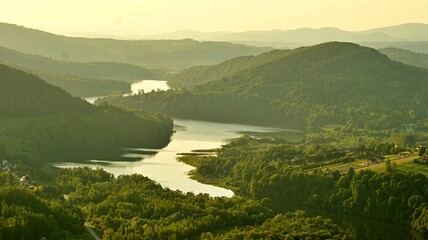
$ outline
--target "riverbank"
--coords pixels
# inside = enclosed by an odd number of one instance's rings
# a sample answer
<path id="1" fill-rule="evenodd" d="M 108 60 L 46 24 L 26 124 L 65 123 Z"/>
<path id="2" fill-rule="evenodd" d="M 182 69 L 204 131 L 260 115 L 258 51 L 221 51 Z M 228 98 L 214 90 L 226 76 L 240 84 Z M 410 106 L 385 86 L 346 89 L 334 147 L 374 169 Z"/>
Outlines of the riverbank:
<path id="1" fill-rule="evenodd" d="M 295 203 L 287 202 L 285 205 L 284 202 L 272 201 L 271 203 L 273 211 L 277 214 L 302 210 L 306 212 L 309 217 L 315 217 L 320 216 L 324 218 L 329 218 L 333 220 L 333 222 L 344 228 L 351 229 L 356 239 L 412 239 L 412 234 L 409 227 L 379 220 L 362 216 L 348 214 L 344 214 L 339 212 L 329 211 L 322 209 L 317 209 L 306 206 L 299 205 Z M 227 184 L 227 179 L 221 179 L 213 177 L 208 177 L 200 175 L 195 169 L 188 173 L 191 178 L 203 183 L 209 184 L 229 189 L 235 192 L 236 195 L 239 191 L 239 188 Z M 204 156 L 192 156 L 186 155 L 178 158 L 178 160 L 197 168 L 205 158 Z M 386 234 L 383 230 L 385 229 L 390 229 Z M 371 229 L 370 233 L 367 232 L 367 229 Z"/>
<path id="2" fill-rule="evenodd" d="M 238 192 L 239 188 L 227 184 L 227 180 L 223 179 L 207 177 L 200 174 L 198 174 L 197 169 L 200 165 L 200 162 L 203 161 L 206 156 L 190 155 L 182 155 L 178 157 L 177 156 L 177 160 L 191 166 L 196 168 L 188 172 L 188 176 L 192 179 L 204 184 L 207 184 L 223 188 L 228 189 L 232 191 L 236 194 Z M 213 152 L 216 150 L 212 150 Z"/>

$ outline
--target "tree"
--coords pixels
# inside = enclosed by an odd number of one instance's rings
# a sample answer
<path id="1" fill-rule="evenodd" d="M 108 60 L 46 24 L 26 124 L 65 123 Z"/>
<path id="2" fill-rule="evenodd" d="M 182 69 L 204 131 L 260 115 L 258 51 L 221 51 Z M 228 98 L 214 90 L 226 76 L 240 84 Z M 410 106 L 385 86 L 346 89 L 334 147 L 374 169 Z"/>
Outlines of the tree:
<path id="1" fill-rule="evenodd" d="M 385 163 L 386 172 L 388 173 L 392 173 L 393 170 L 392 167 L 390 160 L 386 160 Z"/>
<path id="2" fill-rule="evenodd" d="M 426 147 L 422 146 L 419 150 L 418 154 L 419 156 L 423 156 L 426 152 Z"/>

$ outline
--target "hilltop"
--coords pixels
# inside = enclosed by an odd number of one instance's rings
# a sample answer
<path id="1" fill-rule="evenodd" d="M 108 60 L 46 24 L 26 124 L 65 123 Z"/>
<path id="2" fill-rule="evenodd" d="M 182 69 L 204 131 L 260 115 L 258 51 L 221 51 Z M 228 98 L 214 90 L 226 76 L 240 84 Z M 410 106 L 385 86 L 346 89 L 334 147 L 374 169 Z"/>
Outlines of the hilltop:
<path id="1" fill-rule="evenodd" d="M 306 127 L 322 126 L 328 124 L 344 124 L 371 129 L 393 128 L 399 125 L 427 117 L 426 104 L 428 97 L 428 71 L 393 61 L 376 50 L 350 43 L 332 42 L 308 47 L 304 47 L 289 51 L 276 51 L 260 55 L 261 59 L 267 59 L 271 53 L 273 61 L 261 60 L 259 64 L 243 69 L 221 79 L 196 87 L 190 91 L 184 90 L 171 91 L 127 97 L 111 97 L 105 101 L 121 106 L 152 111 L 161 111 L 174 116 L 216 121 L 248 123 L 267 125 Z"/>
<path id="2" fill-rule="evenodd" d="M 420 23 L 407 23 L 405 24 L 371 29 L 363 31 L 348 31 L 334 27 L 312 28 L 301 28 L 286 30 L 279 29 L 262 31 L 228 32 L 202 32 L 187 30 L 154 35 L 146 35 L 145 38 L 152 39 L 176 39 L 191 38 L 196 40 L 211 41 L 225 41 L 237 43 L 241 43 L 254 46 L 268 46 L 276 48 L 295 48 L 303 46 L 307 46 L 332 41 L 354 42 L 364 46 L 377 48 L 394 47 L 406 49 L 421 52 L 428 53 L 428 24 Z"/>
<path id="3" fill-rule="evenodd" d="M 227 77 L 236 73 L 244 69 L 254 67 L 273 61 L 278 57 L 283 56 L 286 51 L 274 50 L 273 51 L 256 56 L 244 56 L 235 58 L 228 60 L 216 65 L 197 66 L 186 69 L 179 73 L 175 74 L 171 74 L 167 75 L 168 85 L 174 88 L 191 88 L 197 85 L 199 85 L 215 80 L 221 79 Z"/>
<path id="4" fill-rule="evenodd" d="M 79 62 L 110 61 L 156 67 L 180 68 L 204 64 L 211 64 L 218 63 L 227 59 L 239 56 L 259 54 L 272 48 L 262 48 L 224 42 L 200 42 L 189 39 L 177 40 L 121 40 L 94 38 L 76 38 L 63 36 L 11 24 L 0 23 L 0 31 L 3 35 L 0 39 L 0 46 L 27 53 L 49 57 L 59 60 L 75 61 Z"/>
<path id="5" fill-rule="evenodd" d="M 285 56 L 285 55 L 292 50 L 276 50 L 256 56 L 247 56 L 231 59 L 216 65 L 197 66 L 186 69 L 178 73 L 167 75 L 168 84 L 172 87 L 177 88 L 184 88 L 189 89 L 208 82 L 230 76 L 245 69 L 268 63 L 273 61 L 279 57 Z M 398 61 L 410 65 L 428 69 L 428 55 L 423 53 L 418 53 L 403 49 L 395 48 L 384 48 L 382 49 L 378 49 L 379 52 L 387 56 L 392 60 Z"/>

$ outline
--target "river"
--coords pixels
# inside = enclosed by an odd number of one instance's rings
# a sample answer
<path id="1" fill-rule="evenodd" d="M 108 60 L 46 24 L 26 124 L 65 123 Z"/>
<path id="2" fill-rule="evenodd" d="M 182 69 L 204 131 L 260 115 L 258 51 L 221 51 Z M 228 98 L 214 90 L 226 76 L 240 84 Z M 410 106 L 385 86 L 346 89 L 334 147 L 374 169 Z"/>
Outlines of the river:
<path id="1" fill-rule="evenodd" d="M 257 132 L 274 132 L 279 130 L 273 128 L 245 125 L 208 122 L 191 120 L 174 119 L 174 123 L 177 127 L 175 133 L 172 137 L 170 143 L 164 149 L 151 149 L 137 148 L 123 149 L 122 154 L 118 160 L 88 159 L 86 163 L 59 163 L 54 166 L 61 167 L 76 167 L 80 166 L 101 167 L 117 176 L 124 174 L 132 174 L 136 173 L 144 175 L 166 187 L 175 190 L 179 190 L 183 192 L 206 193 L 212 196 L 225 196 L 229 197 L 233 196 L 233 192 L 230 190 L 210 185 L 204 184 L 189 178 L 188 172 L 195 168 L 186 164 L 176 160 L 178 153 L 185 153 L 193 150 L 218 148 L 222 145 L 226 143 L 227 139 L 238 137 L 242 135 L 240 132 L 244 131 Z M 140 160 L 134 161 L 124 161 L 123 157 L 136 158 Z"/>
<path id="2" fill-rule="evenodd" d="M 184 192 L 192 192 L 196 194 L 202 193 L 206 193 L 212 196 L 223 196 L 230 197 L 235 194 L 230 190 L 223 188 L 201 183 L 190 178 L 188 173 L 195 168 L 184 163 L 177 161 L 177 157 L 179 153 L 187 153 L 193 150 L 218 148 L 222 145 L 226 143 L 228 139 L 235 138 L 243 135 L 242 132 L 268 132 L 287 131 L 286 129 L 278 129 L 266 127 L 236 124 L 219 123 L 193 120 L 174 119 L 174 123 L 176 127 L 176 132 L 172 137 L 170 143 L 164 149 L 149 149 L 139 148 L 124 149 L 117 157 L 117 161 L 113 156 L 108 156 L 109 161 L 101 157 L 94 159 L 86 159 L 85 163 L 63 162 L 54 165 L 61 168 L 68 167 L 88 166 L 94 168 L 101 167 L 117 176 L 124 174 L 132 174 L 136 173 L 144 175 L 166 187 Z M 166 81 L 144 80 L 131 85 L 133 95 L 137 93 L 142 89 L 146 92 L 169 89 Z M 97 97 L 85 99 L 90 102 L 95 101 Z M 126 157 L 133 160 L 126 161 Z"/>
<path id="3" fill-rule="evenodd" d="M 123 174 L 132 174 L 136 173 L 144 175 L 166 187 L 184 192 L 206 193 L 212 196 L 223 196 L 230 197 L 235 194 L 230 190 L 210 185 L 200 183 L 189 178 L 188 172 L 195 168 L 176 160 L 179 153 L 185 153 L 194 150 L 219 148 L 229 139 L 241 136 L 243 132 L 270 132 L 287 131 L 295 133 L 293 130 L 279 129 L 265 127 L 235 124 L 230 124 L 201 121 L 178 119 L 173 119 L 177 130 L 172 137 L 169 145 L 162 149 L 154 149 L 134 148 L 122 149 L 121 153 L 113 156 L 109 155 L 105 158 L 88 159 L 83 163 L 76 163 L 66 162 L 58 163 L 54 166 L 61 167 L 76 167 L 80 166 L 101 167 L 117 176 Z M 310 216 L 320 216 L 331 218 L 338 224 L 343 227 L 352 229 L 352 236 L 357 239 L 413 239 L 413 237 L 407 228 L 400 226 L 365 218 L 355 217 L 309 209 L 305 209 Z M 132 84 L 132 94 L 139 93 L 141 88 L 146 92 L 170 89 L 165 81 L 145 80 Z M 301 208 L 294 208 L 290 206 L 283 210 L 293 211 Z M 99 97 L 94 97 L 85 99 L 92 103 Z M 132 160 L 126 161 L 127 157 Z"/>

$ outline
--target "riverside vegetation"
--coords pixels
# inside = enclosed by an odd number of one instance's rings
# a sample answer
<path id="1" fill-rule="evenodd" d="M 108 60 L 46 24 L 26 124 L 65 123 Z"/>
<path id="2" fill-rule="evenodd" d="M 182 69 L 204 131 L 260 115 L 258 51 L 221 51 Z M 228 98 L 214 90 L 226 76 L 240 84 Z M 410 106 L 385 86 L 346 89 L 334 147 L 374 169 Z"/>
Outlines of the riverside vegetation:
<path id="1" fill-rule="evenodd" d="M 0 171 L 0 239 L 90 239 L 84 229 L 84 223 L 95 228 L 104 239 L 357 239 L 361 236 L 354 229 L 337 225 L 332 220 L 321 217 L 312 217 L 301 211 L 285 211 L 290 204 L 303 208 L 313 208 L 387 221 L 410 228 L 415 239 L 426 239 L 428 235 L 428 195 L 423 146 L 427 144 L 427 116 L 425 110 L 427 71 L 392 61 L 375 50 L 345 43 L 328 43 L 312 47 L 266 53 L 256 57 L 240 58 L 242 69 L 236 71 L 224 70 L 223 79 L 213 80 L 189 90 L 174 90 L 123 97 L 113 96 L 97 102 L 97 106 L 93 106 L 47 83 L 35 76 L 0 64 L 0 119 L 2 128 L 0 134 L 0 157 L 11 162 L 5 171 Z M 194 177 L 210 179 L 234 190 L 237 196 L 229 198 L 179 192 L 166 189 L 141 175 L 119 176 L 115 177 L 101 169 L 80 168 L 56 170 L 51 168 L 48 162 L 62 159 L 64 155 L 83 154 L 99 147 L 104 149 L 131 146 L 161 148 L 167 144 L 173 131 L 173 124 L 170 118 L 155 112 L 159 110 L 170 115 L 211 120 L 286 126 L 297 126 L 314 130 L 299 140 L 293 141 L 275 136 L 259 137 L 247 136 L 232 140 L 212 156 L 186 155 L 181 160 L 195 166 Z M 418 147 L 419 151 L 410 169 L 389 161 L 395 155 Z M 367 160 L 381 161 L 386 167 L 376 171 L 350 168 L 348 164 Z M 403 123 L 417 123 L 419 132 L 415 134 L 397 132 L 391 129 Z M 31 174 L 36 181 L 31 188 L 18 184 L 17 175 Z"/>
<path id="2" fill-rule="evenodd" d="M 216 182 L 221 182 L 241 195 L 254 199 L 264 200 L 269 199 L 276 209 L 281 209 L 288 205 L 295 205 L 349 214 L 357 215 L 410 226 L 422 236 L 427 236 L 428 232 L 426 223 L 428 219 L 427 210 L 428 191 L 427 168 L 422 174 L 409 171 L 399 171 L 399 167 L 386 160 L 384 171 L 378 172 L 367 170 L 357 171 L 352 168 L 348 170 L 330 170 L 329 167 L 333 167 L 338 164 L 345 164 L 362 159 L 367 159 L 398 152 L 403 149 L 387 143 L 371 142 L 354 149 L 350 148 L 337 148 L 332 144 L 316 144 L 308 142 L 297 144 L 284 143 L 285 140 L 268 138 L 252 138 L 248 136 L 233 140 L 222 148 L 215 152 L 217 156 L 182 156 L 181 160 L 197 167 L 194 173 L 196 178 L 212 179 Z M 424 164 L 411 163 L 423 168 Z"/>
<path id="3" fill-rule="evenodd" d="M 176 80 L 185 86 L 186 79 L 198 79 L 202 76 L 207 76 L 200 79 L 214 79 L 213 73 L 222 68 L 220 79 L 214 80 L 187 90 L 183 89 L 124 97 L 114 96 L 100 100 L 117 106 L 154 112 L 160 111 L 172 116 L 213 121 L 245 123 L 299 128 L 303 129 L 323 126 L 329 124 L 338 124 L 367 129 L 387 129 L 396 128 L 405 123 L 412 123 L 428 118 L 425 102 L 428 102 L 428 70 L 405 65 L 391 60 L 374 49 L 362 47 L 355 44 L 334 42 L 290 50 L 277 50 L 254 57 L 231 60 L 214 67 L 208 67 L 203 71 L 187 71 Z"/>
<path id="4" fill-rule="evenodd" d="M 308 135 L 300 144 L 281 144 L 274 142 L 269 143 L 270 138 L 259 140 L 248 138 L 238 139 L 225 146 L 214 157 L 184 156 L 181 160 L 196 167 L 194 174 L 196 179 L 220 184 L 235 190 L 238 194 L 261 201 L 266 198 L 273 202 L 276 209 L 292 204 L 367 217 L 409 226 L 422 238 L 427 237 L 427 182 L 425 165 L 417 163 L 396 166 L 383 158 L 427 144 L 426 128 L 427 114 L 426 110 L 428 79 L 428 71 L 393 61 L 376 50 L 349 43 L 334 42 L 290 50 L 277 50 L 254 57 L 239 57 L 214 66 L 192 68 L 170 78 L 174 86 L 189 88 L 124 97 L 114 96 L 99 100 L 98 104 L 105 102 L 126 108 L 161 112 L 178 117 L 217 121 L 263 124 L 279 126 L 295 126 L 303 129 L 308 128 L 317 131 L 318 127 L 335 126 L 340 130 Z M 358 161 L 364 165 L 363 160 L 387 163 L 386 172 L 363 170 L 356 172 L 345 163 Z M 419 134 L 397 133 L 402 123 L 415 123 Z M 340 164 L 344 164 L 345 171 L 333 170 Z"/>
<path id="5" fill-rule="evenodd" d="M 62 90 L 46 83 L 36 76 L 0 64 L 0 83 L 2 134 L 0 138 L 0 155 L 2 159 L 2 169 L 0 173 L 0 195 L 1 211 L 0 239 L 90 239 L 89 235 L 84 230 L 83 223 L 87 222 L 100 230 L 104 239 L 137 239 L 228 238 L 232 236 L 244 236 L 235 230 L 253 226 L 252 234 L 261 234 L 257 231 L 270 232 L 273 237 L 301 238 L 319 236 L 325 239 L 339 239 L 346 238 L 347 232 L 328 220 L 320 218 L 310 218 L 301 213 L 290 213 L 284 216 L 274 214 L 267 203 L 239 198 L 213 198 L 206 195 L 185 194 L 163 188 L 149 179 L 139 175 L 114 177 L 101 169 L 93 170 L 86 168 L 56 171 L 49 166 L 47 162 L 63 159 L 64 153 L 80 155 L 96 147 L 105 148 L 136 145 L 140 147 L 159 148 L 167 144 L 172 131 L 172 120 L 159 114 L 138 114 L 106 105 L 97 107 L 91 105 L 82 100 L 72 97 Z M 18 175 L 30 175 L 34 178 L 30 186 L 19 182 Z M 306 226 L 304 230 L 296 230 L 296 226 Z M 276 224 L 262 224 L 268 220 Z"/>
<path id="6" fill-rule="evenodd" d="M 164 146 L 168 143 L 173 130 L 172 120 L 159 114 L 152 114 L 132 112 L 105 105 L 105 106 L 96 107 L 79 98 L 74 98 L 61 89 L 48 84 L 36 76 L 14 69 L 4 65 L 0 65 L 0 95 L 2 100 L 0 104 L 0 119 L 3 133 L 0 139 L 0 150 L 9 158 L 17 157 L 28 164 L 42 163 L 47 159 L 58 159 L 66 153 L 74 156 L 88 152 L 95 148 L 133 146 L 143 146 L 151 148 L 159 148 Z M 79 148 L 79 153 L 74 151 Z"/>

